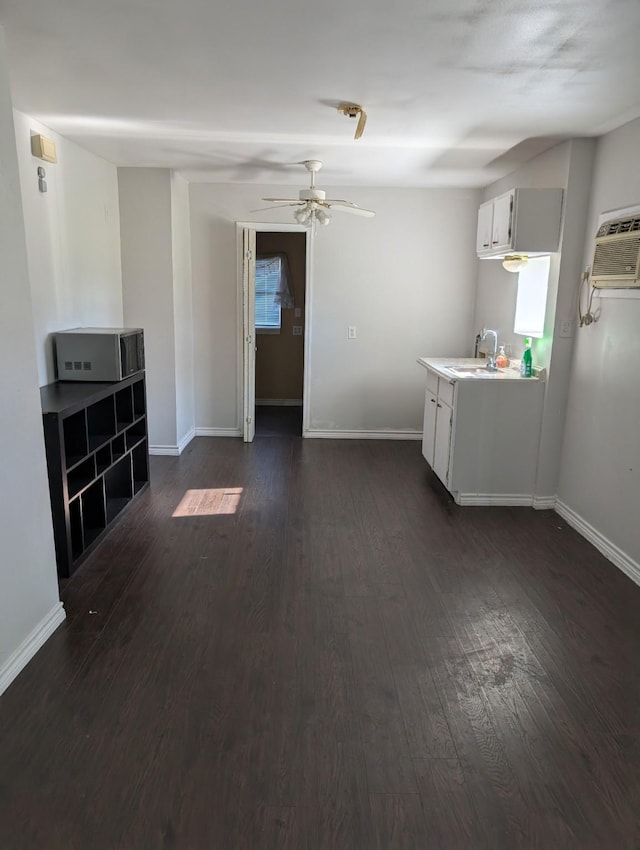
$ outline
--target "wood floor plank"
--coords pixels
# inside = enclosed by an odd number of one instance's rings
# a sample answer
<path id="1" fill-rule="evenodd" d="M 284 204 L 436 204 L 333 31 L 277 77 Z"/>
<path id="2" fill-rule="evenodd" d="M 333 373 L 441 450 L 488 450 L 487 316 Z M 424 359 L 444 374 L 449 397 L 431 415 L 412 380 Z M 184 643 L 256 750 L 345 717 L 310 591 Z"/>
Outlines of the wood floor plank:
<path id="1" fill-rule="evenodd" d="M 397 850 L 412 850 L 425 845 L 426 826 L 420 797 L 418 794 L 388 795 L 373 794 L 369 797 L 372 814 L 372 824 L 374 839 L 372 847 L 378 850 L 386 850 L 390 848 Z"/>

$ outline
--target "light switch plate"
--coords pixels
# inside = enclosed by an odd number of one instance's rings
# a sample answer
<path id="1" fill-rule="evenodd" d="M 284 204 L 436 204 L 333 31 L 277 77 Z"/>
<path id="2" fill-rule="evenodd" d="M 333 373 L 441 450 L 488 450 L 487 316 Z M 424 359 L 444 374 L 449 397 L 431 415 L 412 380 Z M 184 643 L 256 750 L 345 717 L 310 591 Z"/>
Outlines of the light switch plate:
<path id="1" fill-rule="evenodd" d="M 355 339 L 357 338 L 356 327 L 357 326 L 348 326 L 348 338 L 351 339 Z"/>
<path id="2" fill-rule="evenodd" d="M 295 307 L 294 310 L 294 317 L 296 318 L 300 318 L 302 314 L 301 308 L 299 307 Z"/>

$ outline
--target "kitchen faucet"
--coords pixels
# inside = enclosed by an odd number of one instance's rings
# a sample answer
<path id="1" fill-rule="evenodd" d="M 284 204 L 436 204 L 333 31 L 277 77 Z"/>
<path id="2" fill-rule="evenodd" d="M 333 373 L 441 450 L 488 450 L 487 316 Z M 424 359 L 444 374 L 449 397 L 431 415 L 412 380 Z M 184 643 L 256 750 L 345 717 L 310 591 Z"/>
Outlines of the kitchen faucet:
<path id="1" fill-rule="evenodd" d="M 492 334 L 494 339 L 493 354 L 488 355 L 486 369 L 489 371 L 497 371 L 496 359 L 497 353 L 497 333 L 495 330 L 483 328 L 481 332 L 481 340 L 484 341 L 487 335 Z"/>

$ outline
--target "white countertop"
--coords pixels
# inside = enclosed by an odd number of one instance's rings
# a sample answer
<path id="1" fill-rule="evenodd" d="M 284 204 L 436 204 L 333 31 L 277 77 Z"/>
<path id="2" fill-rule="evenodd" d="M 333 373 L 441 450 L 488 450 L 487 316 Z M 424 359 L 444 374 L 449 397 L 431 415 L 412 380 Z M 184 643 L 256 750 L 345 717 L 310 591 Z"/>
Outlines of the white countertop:
<path id="1" fill-rule="evenodd" d="M 534 368 L 534 376 L 527 378 L 521 376 L 518 368 L 507 367 L 493 372 L 485 369 L 487 360 L 480 358 L 420 358 L 416 361 L 424 367 L 432 370 L 449 380 L 458 381 L 471 380 L 475 381 L 480 380 L 520 381 L 537 382 L 544 379 L 545 370 Z"/>

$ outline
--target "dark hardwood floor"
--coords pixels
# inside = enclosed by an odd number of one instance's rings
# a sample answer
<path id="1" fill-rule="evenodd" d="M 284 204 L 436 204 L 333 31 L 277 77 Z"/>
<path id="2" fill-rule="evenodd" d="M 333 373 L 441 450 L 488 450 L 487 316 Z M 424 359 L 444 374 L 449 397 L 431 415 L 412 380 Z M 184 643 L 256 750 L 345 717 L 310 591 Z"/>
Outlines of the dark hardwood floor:
<path id="1" fill-rule="evenodd" d="M 519 508 L 461 508 L 453 504 L 426 468 L 418 443 L 257 438 L 252 446 L 233 439 L 196 438 L 180 458 L 152 458 L 152 485 L 61 591 L 69 617 L 0 699 L 0 850 L 325 850 L 636 850 L 640 845 L 640 590 L 555 514 Z"/>
<path id="2" fill-rule="evenodd" d="M 256 436 L 302 436 L 302 422 L 303 410 L 302 406 L 290 406 L 260 405 L 255 407 L 255 430 Z"/>

